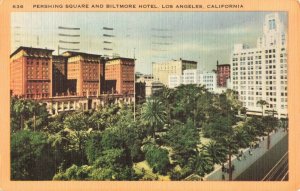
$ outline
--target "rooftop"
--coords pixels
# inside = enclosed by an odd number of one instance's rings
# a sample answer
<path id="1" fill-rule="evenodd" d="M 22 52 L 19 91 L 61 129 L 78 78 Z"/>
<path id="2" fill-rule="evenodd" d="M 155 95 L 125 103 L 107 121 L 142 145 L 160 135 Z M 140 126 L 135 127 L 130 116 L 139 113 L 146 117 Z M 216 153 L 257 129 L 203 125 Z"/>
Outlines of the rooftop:
<path id="1" fill-rule="evenodd" d="M 29 47 L 21 46 L 13 52 L 10 56 L 10 58 L 12 57 L 22 50 L 27 51 L 40 51 L 51 52 L 51 54 L 54 50 L 49 49 L 45 48 L 39 48 Z"/>
<path id="2" fill-rule="evenodd" d="M 132 60 L 132 61 L 137 59 L 132 58 L 120 57 L 117 57 L 113 58 L 107 59 L 107 61 L 118 60 Z"/>
<path id="3" fill-rule="evenodd" d="M 90 56 L 101 57 L 101 55 L 95 54 L 86 53 L 82 52 L 68 51 L 65 52 L 64 51 L 62 55 L 68 57 L 79 56 L 77 55 L 84 56 Z"/>

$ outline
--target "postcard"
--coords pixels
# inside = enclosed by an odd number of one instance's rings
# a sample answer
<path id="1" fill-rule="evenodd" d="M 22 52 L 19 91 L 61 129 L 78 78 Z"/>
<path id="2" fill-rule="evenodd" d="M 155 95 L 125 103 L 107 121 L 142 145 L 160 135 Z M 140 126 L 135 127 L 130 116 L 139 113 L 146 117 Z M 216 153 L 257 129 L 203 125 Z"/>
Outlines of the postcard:
<path id="1" fill-rule="evenodd" d="M 299 104 L 297 100 L 299 76 L 299 2 L 294 0 L 238 1 L 201 1 L 189 0 L 184 2 L 151 0 L 138 1 L 128 0 L 62 1 L 54 0 L 46 1 L 34 0 L 29 2 L 0 0 L 0 36 L 1 91 L 0 130 L 0 191 L 31 190 L 189 190 L 299 190 L 299 128 Z"/>

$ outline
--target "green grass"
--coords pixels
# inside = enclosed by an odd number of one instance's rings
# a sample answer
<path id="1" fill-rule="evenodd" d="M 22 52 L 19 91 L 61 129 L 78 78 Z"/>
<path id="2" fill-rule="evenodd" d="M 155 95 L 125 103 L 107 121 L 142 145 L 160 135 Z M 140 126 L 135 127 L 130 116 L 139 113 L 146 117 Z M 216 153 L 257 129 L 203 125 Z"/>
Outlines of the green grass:
<path id="1" fill-rule="evenodd" d="M 135 163 L 133 169 L 134 167 L 135 172 L 139 174 L 142 174 L 142 169 L 146 170 L 145 171 L 144 179 L 145 178 L 150 178 L 154 180 L 157 176 L 158 180 L 166 181 L 171 179 L 170 178 L 168 175 L 164 176 L 159 174 L 160 173 L 154 173 L 153 174 L 152 169 L 147 162 L 148 161 L 141 161 L 143 162 Z"/>
<path id="2" fill-rule="evenodd" d="M 211 142 L 211 139 L 207 138 L 206 139 L 201 131 L 200 134 L 200 139 L 201 145 L 205 145 L 209 143 L 210 140 Z"/>

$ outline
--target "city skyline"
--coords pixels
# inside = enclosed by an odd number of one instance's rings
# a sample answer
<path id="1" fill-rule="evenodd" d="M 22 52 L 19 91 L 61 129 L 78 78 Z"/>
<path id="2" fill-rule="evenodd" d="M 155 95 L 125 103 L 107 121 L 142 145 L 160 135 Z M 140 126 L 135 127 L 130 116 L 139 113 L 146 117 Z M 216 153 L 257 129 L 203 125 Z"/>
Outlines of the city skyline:
<path id="1" fill-rule="evenodd" d="M 110 13 L 106 12 L 84 13 L 75 12 L 69 13 L 50 13 L 33 12 L 29 13 L 13 13 L 11 21 L 12 32 L 11 47 L 13 52 L 17 46 L 29 46 L 42 48 L 55 49 L 54 54 L 57 54 L 59 26 L 74 27 L 80 27 L 80 42 L 79 47 L 82 52 L 94 53 L 102 55 L 106 54 L 104 50 L 103 42 L 105 38 L 102 36 L 107 32 L 116 36 L 112 39 L 114 52 L 126 57 L 136 57 L 136 71 L 144 73 L 152 73 L 152 68 L 151 63 L 167 60 L 183 58 L 196 61 L 200 69 L 210 71 L 216 67 L 216 62 L 229 64 L 230 60 L 230 55 L 234 44 L 242 42 L 247 44 L 251 47 L 255 46 L 257 38 L 261 36 L 263 32 L 261 28 L 256 26 L 261 26 L 264 20 L 264 16 L 271 12 L 244 12 L 240 13 L 226 12 L 161 12 L 157 13 L 151 12 L 137 12 L 128 14 L 125 12 L 114 12 Z M 279 15 L 285 26 L 287 25 L 287 14 L 280 11 Z M 102 27 L 110 27 L 114 29 L 113 31 L 105 31 Z M 145 19 L 137 19 L 141 17 Z M 167 37 L 163 39 L 160 37 Z"/>

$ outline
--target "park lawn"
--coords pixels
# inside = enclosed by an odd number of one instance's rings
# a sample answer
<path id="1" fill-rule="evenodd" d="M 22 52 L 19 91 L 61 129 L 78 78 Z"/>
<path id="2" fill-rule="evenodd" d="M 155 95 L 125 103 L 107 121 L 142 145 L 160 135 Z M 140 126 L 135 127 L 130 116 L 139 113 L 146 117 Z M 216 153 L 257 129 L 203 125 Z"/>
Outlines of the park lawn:
<path id="1" fill-rule="evenodd" d="M 211 139 L 207 138 L 204 137 L 202 132 L 200 132 L 200 142 L 201 144 L 199 145 L 206 145 L 210 142 L 208 141 L 211 141 Z"/>
<path id="2" fill-rule="evenodd" d="M 161 175 L 158 173 L 154 173 L 153 174 L 152 169 L 149 165 L 146 160 L 139 162 L 134 164 L 133 169 L 134 169 L 136 173 L 141 174 L 142 174 L 142 168 L 144 168 L 145 172 L 145 176 L 148 177 L 150 177 L 154 179 L 156 177 L 158 177 L 158 180 L 166 181 L 171 179 L 170 178 L 168 175 L 164 176 L 165 175 Z"/>

